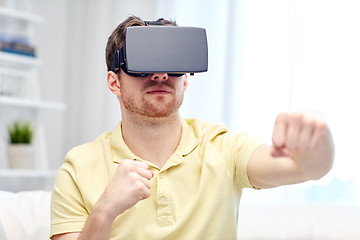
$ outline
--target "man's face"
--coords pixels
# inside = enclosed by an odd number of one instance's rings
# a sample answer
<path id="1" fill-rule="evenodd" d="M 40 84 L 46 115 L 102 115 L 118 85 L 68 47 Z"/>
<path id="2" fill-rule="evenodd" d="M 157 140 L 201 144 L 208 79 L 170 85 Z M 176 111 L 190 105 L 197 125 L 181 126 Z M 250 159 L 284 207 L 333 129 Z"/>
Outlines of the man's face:
<path id="1" fill-rule="evenodd" d="M 187 82 L 186 75 L 179 77 L 168 76 L 168 73 L 155 73 L 145 77 L 133 77 L 126 74 L 121 70 L 119 79 L 120 85 L 120 94 L 119 98 L 125 108 L 129 111 L 146 117 L 157 118 L 162 118 L 167 117 L 177 111 L 183 102 L 184 92 L 187 86 Z"/>

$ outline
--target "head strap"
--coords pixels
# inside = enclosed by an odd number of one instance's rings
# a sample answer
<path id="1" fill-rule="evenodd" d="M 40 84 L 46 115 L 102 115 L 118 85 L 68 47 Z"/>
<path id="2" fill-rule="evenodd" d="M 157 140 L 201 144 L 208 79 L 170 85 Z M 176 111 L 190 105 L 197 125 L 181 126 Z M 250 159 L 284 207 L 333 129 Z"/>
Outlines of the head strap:
<path id="1" fill-rule="evenodd" d="M 110 70 L 116 73 L 117 72 L 118 72 L 122 64 L 124 64 L 126 60 L 124 57 L 125 55 L 124 51 L 125 51 L 124 47 L 123 46 L 119 49 L 121 50 L 115 50 L 112 61 Z"/>
<path id="2" fill-rule="evenodd" d="M 146 26 L 153 25 L 163 25 L 165 24 L 159 21 L 144 21 L 144 22 Z"/>

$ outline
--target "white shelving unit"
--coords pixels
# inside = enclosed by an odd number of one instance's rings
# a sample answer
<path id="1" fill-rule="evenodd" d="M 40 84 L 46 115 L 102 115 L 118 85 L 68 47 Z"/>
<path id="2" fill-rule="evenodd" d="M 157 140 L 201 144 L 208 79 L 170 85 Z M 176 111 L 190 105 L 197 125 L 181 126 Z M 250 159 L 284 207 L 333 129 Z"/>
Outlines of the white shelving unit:
<path id="1" fill-rule="evenodd" d="M 41 64 L 41 60 L 37 57 L 34 57 L 0 51 L 0 190 L 9 190 L 14 191 L 40 189 L 50 190 L 56 171 L 49 169 L 49 161 L 47 157 L 45 134 L 42 113 L 45 110 L 65 110 L 67 106 L 63 103 L 43 101 L 40 96 L 40 89 L 38 75 L 38 68 Z M 12 169 L 8 167 L 8 161 L 6 151 L 8 143 L 6 126 L 17 120 L 24 121 L 29 121 L 34 128 L 35 132 L 33 144 L 35 149 L 35 161 L 33 169 Z M 18 34 L 32 41 L 34 36 L 33 25 L 42 23 L 42 17 L 36 15 L 31 13 L 30 4 L 30 0 L 21 0 L 21 8 L 15 8 L 11 6 L 5 1 L 4 6 L 0 6 L 0 34 Z M 17 0 L 11 0 L 12 5 Z"/>
<path id="2" fill-rule="evenodd" d="M 40 23 L 42 22 L 42 18 L 41 17 L 28 12 L 25 12 L 24 10 L 20 10 L 4 6 L 0 6 L 0 15 L 21 20 L 32 23 Z M 26 8 L 25 5 L 24 8 Z"/>
<path id="3" fill-rule="evenodd" d="M 46 109 L 61 110 L 65 110 L 66 108 L 65 104 L 61 103 L 54 102 L 50 102 L 38 100 L 34 100 L 23 98 L 0 96 L 0 104 L 2 105 L 6 105 L 18 107 L 22 107 L 40 109 Z"/>
<path id="4" fill-rule="evenodd" d="M 39 59 L 35 58 L 18 55 L 12 53 L 0 52 L 0 63 L 2 66 L 3 67 L 13 67 L 22 68 L 28 68 L 37 67 L 41 65 L 41 61 Z"/>
<path id="5" fill-rule="evenodd" d="M 1 177 L 14 178 L 20 178 L 18 179 L 27 178 L 48 178 L 53 179 L 56 174 L 57 171 L 55 170 L 27 170 L 21 169 L 17 170 L 1 169 L 0 170 L 0 175 Z"/>

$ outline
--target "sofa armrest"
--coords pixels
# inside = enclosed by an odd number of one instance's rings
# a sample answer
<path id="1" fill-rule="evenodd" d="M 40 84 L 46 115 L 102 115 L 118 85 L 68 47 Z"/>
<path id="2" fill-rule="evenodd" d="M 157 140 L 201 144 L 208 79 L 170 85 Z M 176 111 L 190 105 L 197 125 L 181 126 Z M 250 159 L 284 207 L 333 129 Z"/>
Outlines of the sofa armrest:
<path id="1" fill-rule="evenodd" d="M 0 239 L 3 240 L 7 240 L 5 233 L 5 231 L 2 225 L 1 220 L 0 218 Z"/>

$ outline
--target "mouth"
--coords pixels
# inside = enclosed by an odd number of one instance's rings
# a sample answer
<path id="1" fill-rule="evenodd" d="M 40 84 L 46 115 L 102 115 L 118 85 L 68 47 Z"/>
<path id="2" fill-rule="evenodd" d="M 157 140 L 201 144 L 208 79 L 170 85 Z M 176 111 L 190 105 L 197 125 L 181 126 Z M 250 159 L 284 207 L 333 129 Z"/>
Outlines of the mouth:
<path id="1" fill-rule="evenodd" d="M 171 93 L 170 91 L 164 88 L 153 88 L 145 92 L 148 94 L 159 95 L 165 95 Z"/>

